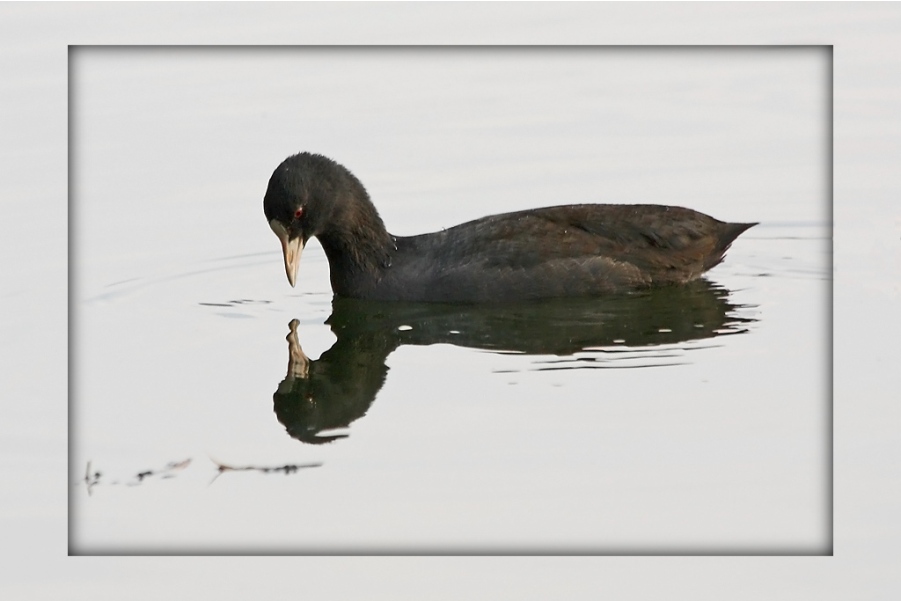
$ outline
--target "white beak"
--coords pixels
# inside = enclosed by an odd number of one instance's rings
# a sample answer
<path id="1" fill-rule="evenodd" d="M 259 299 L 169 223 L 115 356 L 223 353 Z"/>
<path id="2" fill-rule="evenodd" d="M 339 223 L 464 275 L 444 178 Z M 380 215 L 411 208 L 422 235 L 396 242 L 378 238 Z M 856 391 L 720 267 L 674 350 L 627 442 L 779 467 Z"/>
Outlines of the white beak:
<path id="1" fill-rule="evenodd" d="M 290 285 L 294 288 L 300 259 L 304 246 L 302 237 L 298 237 L 290 239 L 286 228 L 276 220 L 272 220 L 269 224 L 281 243 L 284 259 L 286 274 Z"/>

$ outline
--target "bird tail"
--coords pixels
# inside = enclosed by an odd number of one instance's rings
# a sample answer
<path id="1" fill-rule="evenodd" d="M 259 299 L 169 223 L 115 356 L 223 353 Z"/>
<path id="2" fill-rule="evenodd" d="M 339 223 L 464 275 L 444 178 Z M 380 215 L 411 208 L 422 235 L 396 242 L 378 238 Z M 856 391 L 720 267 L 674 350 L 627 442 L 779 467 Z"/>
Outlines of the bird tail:
<path id="1" fill-rule="evenodd" d="M 716 248 L 716 252 L 711 255 L 711 261 L 705 267 L 705 271 L 710 269 L 723 261 L 726 252 L 737 237 L 750 228 L 758 224 L 758 221 L 753 223 L 725 223 L 719 234 Z"/>

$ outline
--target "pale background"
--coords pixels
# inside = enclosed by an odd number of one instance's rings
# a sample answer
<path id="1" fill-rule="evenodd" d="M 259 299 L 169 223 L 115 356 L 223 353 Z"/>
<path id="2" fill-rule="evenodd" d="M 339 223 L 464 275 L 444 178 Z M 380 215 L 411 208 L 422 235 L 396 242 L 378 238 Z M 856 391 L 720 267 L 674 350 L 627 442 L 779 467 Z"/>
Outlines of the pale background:
<path id="1" fill-rule="evenodd" d="M 143 553 L 504 552 L 829 554 L 831 550 L 831 453 L 827 350 L 831 280 L 829 192 L 829 48 L 806 46 L 794 48 L 211 48 L 77 48 L 70 54 L 70 199 L 72 276 L 70 282 L 70 481 L 77 484 L 90 463 L 103 485 L 187 456 L 195 462 L 175 479 L 134 489 L 72 486 L 69 551 L 78 554 Z M 301 347 L 314 361 L 335 339 L 327 324 L 331 293 L 324 254 L 316 241 L 308 243 L 297 288 L 284 285 L 278 246 L 260 218 L 260 193 L 273 166 L 299 147 L 323 152 L 349 165 L 364 182 L 392 233 L 429 232 L 490 213 L 573 202 L 646 202 L 689 206 L 730 221 L 758 221 L 707 279 L 729 291 L 729 320 L 750 319 L 736 336 L 710 336 L 723 329 L 705 317 L 707 337 L 648 346 L 632 338 L 612 347 L 595 337 L 576 355 L 493 353 L 445 344 L 405 345 L 387 356 L 387 379 L 365 415 L 348 426 L 349 439 L 313 448 L 296 443 L 273 417 L 271 395 L 285 374 L 287 321 L 298 318 Z M 322 461 L 322 468 L 289 478 L 226 477 L 209 486 L 213 467 L 207 456 L 238 465 Z M 509 332 L 554 322 L 546 313 L 495 328 Z M 638 329 L 681 327 L 659 311 Z M 669 300 L 684 316 L 696 302 Z M 455 326 L 465 330 L 479 318 L 470 315 Z M 570 335 L 547 328 L 558 344 Z M 432 330 L 434 317 L 414 329 Z"/>
<path id="2" fill-rule="evenodd" d="M 895 5 L 850 6 L 805 4 L 800 6 L 668 5 L 649 15 L 648 6 L 513 6 L 389 7 L 377 6 L 241 6 L 83 7 L 4 5 L 3 38 L 10 47 L 4 54 L 4 195 L 9 212 L 4 219 L 4 352 L 7 423 L 18 423 L 17 435 L 4 446 L 3 463 L 9 474 L 3 520 L 6 541 L 3 585 L 17 598 L 116 598 L 123 593 L 150 598 L 179 592 L 237 598 L 252 594 L 295 594 L 300 580 L 306 593 L 339 598 L 363 589 L 369 597 L 452 598 L 467 595 L 474 588 L 493 599 L 504 592 L 517 597 L 614 593 L 625 599 L 684 593 L 686 598 L 798 598 L 889 598 L 895 586 L 898 487 L 892 477 L 896 459 L 894 391 L 898 384 L 892 341 L 897 331 L 899 243 L 898 199 L 898 108 L 897 49 L 899 11 Z M 436 43 L 628 43 L 835 44 L 835 451 L 835 558 L 633 558 L 407 559 L 217 558 L 184 560 L 66 559 L 66 321 L 66 208 L 65 199 L 66 44 L 107 43 Z M 368 28 L 378 18 L 383 25 L 371 34 Z M 678 33 L 670 29 L 673 23 L 685 24 Z M 459 25 L 462 38 L 449 36 Z"/>

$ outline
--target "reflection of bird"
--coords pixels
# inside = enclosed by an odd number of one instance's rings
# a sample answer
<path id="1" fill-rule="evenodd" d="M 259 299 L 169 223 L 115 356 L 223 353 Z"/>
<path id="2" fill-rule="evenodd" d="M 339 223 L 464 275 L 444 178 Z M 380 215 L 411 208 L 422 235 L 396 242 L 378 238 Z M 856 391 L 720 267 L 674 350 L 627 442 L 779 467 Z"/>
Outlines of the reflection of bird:
<path id="1" fill-rule="evenodd" d="M 687 283 L 721 262 L 732 241 L 754 223 L 725 223 L 687 208 L 653 205 L 571 205 L 521 211 L 486 217 L 434 233 L 400 238 L 389 234 L 360 181 L 344 167 L 322 156 L 303 153 L 289 157 L 273 172 L 264 200 L 264 214 L 281 242 L 289 282 L 294 285 L 301 252 L 309 237 L 317 236 L 328 258 L 333 291 L 340 296 L 366 299 L 465 302 L 511 301 L 542 298 L 595 296 L 662 285 Z"/>
<path id="2" fill-rule="evenodd" d="M 366 415 L 389 376 L 388 357 L 398 346 L 449 344 L 461 347 L 534 356 L 529 369 L 632 368 L 686 363 L 688 353 L 716 345 L 696 343 L 717 337 L 745 333 L 756 319 L 741 314 L 748 308 L 731 303 L 728 290 L 701 279 L 682 286 L 671 286 L 606 298 L 560 299 L 501 304 L 467 304 L 387 302 L 337 297 L 332 299 L 333 312 L 327 321 L 337 340 L 319 359 L 310 360 L 302 351 L 296 318 L 289 323 L 287 372 L 273 396 L 275 414 L 291 436 L 309 445 L 327 443 L 348 436 L 344 430 Z"/>
<path id="3" fill-rule="evenodd" d="M 287 374 L 273 395 L 274 407 L 278 420 L 283 423 L 291 436 L 308 444 L 322 444 L 346 437 L 346 434 L 336 433 L 326 434 L 322 432 L 344 428 L 365 414 L 384 382 L 387 369 L 385 358 L 398 345 L 380 333 L 364 339 L 348 339 L 325 352 L 318 360 L 311 360 L 304 354 L 297 336 L 298 320 L 290 321 L 288 338 L 289 358 Z"/>

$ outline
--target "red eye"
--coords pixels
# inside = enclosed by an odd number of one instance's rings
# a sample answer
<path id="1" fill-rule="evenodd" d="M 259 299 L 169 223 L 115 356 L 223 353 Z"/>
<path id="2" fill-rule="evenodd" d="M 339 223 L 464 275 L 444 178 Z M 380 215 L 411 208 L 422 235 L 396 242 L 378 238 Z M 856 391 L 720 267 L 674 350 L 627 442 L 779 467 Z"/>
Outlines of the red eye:
<path id="1" fill-rule="evenodd" d="M 299 219 L 302 217 L 303 213 L 303 208 L 301 207 L 302 208 L 297 208 L 295 212 L 294 213 L 294 217 L 295 219 Z"/>

